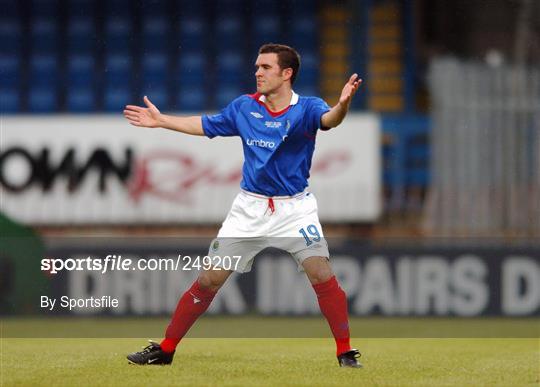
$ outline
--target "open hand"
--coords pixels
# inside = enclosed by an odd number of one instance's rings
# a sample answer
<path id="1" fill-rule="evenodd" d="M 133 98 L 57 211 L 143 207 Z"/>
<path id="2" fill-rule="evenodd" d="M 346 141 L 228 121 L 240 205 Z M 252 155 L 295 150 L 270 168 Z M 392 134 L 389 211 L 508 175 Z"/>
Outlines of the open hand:
<path id="1" fill-rule="evenodd" d="M 143 100 L 147 107 L 147 108 L 142 107 L 133 105 L 127 105 L 123 113 L 125 117 L 131 125 L 142 127 L 157 127 L 161 125 L 159 125 L 161 114 L 155 105 L 151 103 L 147 96 L 144 96 Z"/>
<path id="2" fill-rule="evenodd" d="M 340 104 L 348 108 L 352 98 L 358 89 L 363 80 L 358 77 L 358 74 L 354 73 L 347 82 L 344 87 L 341 94 L 339 101 Z"/>

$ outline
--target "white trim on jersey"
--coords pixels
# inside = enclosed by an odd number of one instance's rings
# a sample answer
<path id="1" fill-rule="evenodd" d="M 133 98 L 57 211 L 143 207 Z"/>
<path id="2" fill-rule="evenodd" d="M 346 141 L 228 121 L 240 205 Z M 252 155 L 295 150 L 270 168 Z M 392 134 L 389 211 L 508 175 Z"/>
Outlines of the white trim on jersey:
<path id="1" fill-rule="evenodd" d="M 299 99 L 299 95 L 292 91 L 292 95 L 291 100 L 289 105 L 295 105 L 298 103 Z M 260 95 L 258 99 L 259 101 L 264 103 L 266 102 L 266 98 L 265 95 Z"/>

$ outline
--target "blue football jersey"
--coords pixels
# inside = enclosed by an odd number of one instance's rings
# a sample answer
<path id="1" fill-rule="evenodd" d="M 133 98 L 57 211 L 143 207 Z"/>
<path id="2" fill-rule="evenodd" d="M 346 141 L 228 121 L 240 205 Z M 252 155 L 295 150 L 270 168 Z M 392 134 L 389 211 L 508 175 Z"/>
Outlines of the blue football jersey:
<path id="1" fill-rule="evenodd" d="M 321 116 L 331 108 L 322 99 L 315 97 L 302 97 L 293 92 L 290 106 L 279 113 L 270 112 L 264 103 L 265 97 L 259 94 L 241 96 L 234 100 L 218 114 L 202 116 L 203 131 L 210 138 L 217 136 L 239 136 L 242 140 L 244 155 L 241 188 L 248 191 L 268 196 L 291 196 L 303 191 L 307 187 L 317 131 L 321 126 Z"/>

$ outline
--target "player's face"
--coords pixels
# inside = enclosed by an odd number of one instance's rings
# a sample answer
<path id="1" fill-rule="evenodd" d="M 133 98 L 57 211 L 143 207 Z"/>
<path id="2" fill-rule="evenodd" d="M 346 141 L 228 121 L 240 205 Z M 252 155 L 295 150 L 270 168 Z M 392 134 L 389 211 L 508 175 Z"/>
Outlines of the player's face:
<path id="1" fill-rule="evenodd" d="M 283 85 L 286 79 L 287 75 L 286 76 L 287 71 L 281 69 L 278 63 L 278 55 L 275 53 L 268 53 L 264 54 L 260 54 L 257 58 L 255 65 L 256 71 L 255 75 L 257 84 L 257 92 L 264 94 L 269 94 L 276 90 Z"/>

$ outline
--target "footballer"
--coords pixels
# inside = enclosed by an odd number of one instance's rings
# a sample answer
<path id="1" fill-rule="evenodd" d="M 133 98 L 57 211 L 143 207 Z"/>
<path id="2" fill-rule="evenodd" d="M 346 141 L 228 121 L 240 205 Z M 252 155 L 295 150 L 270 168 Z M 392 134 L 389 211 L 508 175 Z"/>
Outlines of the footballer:
<path id="1" fill-rule="evenodd" d="M 343 87 L 338 103 L 332 109 L 321 98 L 296 95 L 292 88 L 300 68 L 300 56 L 293 47 L 277 44 L 265 44 L 259 50 L 255 65 L 256 93 L 236 98 L 218 114 L 180 117 L 162 114 L 145 95 L 144 100 L 146 107 L 127 105 L 123 113 L 130 124 L 141 127 L 164 128 L 187 134 L 213 138 L 219 136 L 239 136 L 242 140 L 244 160 L 240 190 L 209 251 L 209 255 L 240 256 L 238 264 L 231 270 L 216 266 L 201 272 L 197 279 L 180 299 L 165 333 L 165 338 L 159 343 L 152 342 L 144 350 L 127 355 L 130 363 L 160 365 L 171 363 L 178 345 L 193 324 L 207 309 L 223 284 L 234 271 L 241 273 L 250 272 L 255 255 L 268 246 L 279 248 L 290 253 L 301 271 L 305 272 L 315 292 L 321 311 L 328 323 L 335 340 L 338 363 L 342 367 L 361 368 L 359 351 L 351 348 L 346 295 L 338 283 L 330 265 L 328 248 L 318 216 L 316 198 L 307 188 L 317 131 L 330 129 L 339 125 L 347 115 L 352 98 L 363 81 L 354 73 Z"/>

